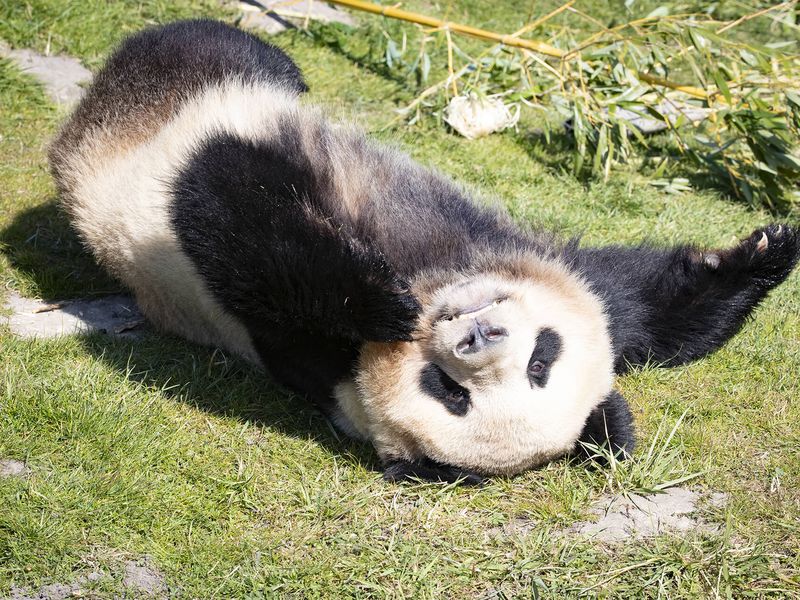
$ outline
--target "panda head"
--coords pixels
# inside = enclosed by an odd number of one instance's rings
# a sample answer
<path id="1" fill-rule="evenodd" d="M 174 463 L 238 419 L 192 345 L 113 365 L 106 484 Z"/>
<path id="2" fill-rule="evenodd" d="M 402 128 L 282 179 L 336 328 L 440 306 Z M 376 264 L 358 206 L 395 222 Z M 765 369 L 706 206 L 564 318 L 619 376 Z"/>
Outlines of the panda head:
<path id="1" fill-rule="evenodd" d="M 335 393 L 348 424 L 374 445 L 385 464 L 394 461 L 431 461 L 486 475 L 511 475 L 539 465 L 572 450 L 591 412 L 612 392 L 614 361 L 606 316 L 600 301 L 575 274 L 558 261 L 520 255 L 461 274 L 428 273 L 412 284 L 424 308 L 414 343 L 367 343 L 362 349 L 354 380 L 340 385 Z"/>

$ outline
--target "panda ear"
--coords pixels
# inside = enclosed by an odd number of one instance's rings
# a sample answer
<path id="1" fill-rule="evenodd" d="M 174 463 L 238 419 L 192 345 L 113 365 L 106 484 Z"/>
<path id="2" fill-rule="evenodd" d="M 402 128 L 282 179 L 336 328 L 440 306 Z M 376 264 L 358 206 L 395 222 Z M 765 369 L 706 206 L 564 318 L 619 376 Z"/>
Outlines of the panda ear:
<path id="1" fill-rule="evenodd" d="M 599 446 L 607 445 L 615 456 L 623 459 L 629 457 L 634 450 L 635 442 L 633 419 L 628 403 L 618 391 L 611 391 L 606 397 L 601 404 L 594 409 L 588 418 L 579 439 L 574 454 L 585 458 L 591 455 L 591 451 L 582 444 L 586 443 Z"/>
<path id="2" fill-rule="evenodd" d="M 450 465 L 446 465 L 427 459 L 416 461 L 411 461 L 399 459 L 384 462 L 384 470 L 383 477 L 385 481 L 396 482 L 418 479 L 426 481 L 453 483 L 458 483 L 462 485 L 481 485 L 486 482 L 485 478 L 476 473 L 458 468 Z"/>

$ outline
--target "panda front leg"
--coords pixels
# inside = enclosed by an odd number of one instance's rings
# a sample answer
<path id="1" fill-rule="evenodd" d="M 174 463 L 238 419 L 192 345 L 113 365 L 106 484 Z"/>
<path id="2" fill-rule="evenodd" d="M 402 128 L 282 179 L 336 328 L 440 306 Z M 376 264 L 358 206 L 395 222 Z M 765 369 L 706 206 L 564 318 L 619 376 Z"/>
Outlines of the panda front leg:
<path id="1" fill-rule="evenodd" d="M 251 331 L 256 332 L 265 325 L 272 330 L 276 326 L 289 336 L 292 331 L 318 333 L 326 337 L 347 339 L 358 342 L 371 341 L 409 341 L 416 326 L 420 306 L 407 285 L 387 263 L 381 254 L 359 241 L 331 228 L 321 228 L 308 240 L 297 235 L 283 257 L 272 253 L 272 274 L 269 287 L 263 294 L 257 292 L 245 304 L 239 303 L 242 318 L 246 320 Z"/>
<path id="2" fill-rule="evenodd" d="M 295 148 L 303 133 L 291 130 L 290 123 L 280 140 L 255 144 L 231 135 L 217 135 L 200 148 L 171 184 L 171 227 L 202 278 L 222 306 L 243 322 L 253 336 L 273 336 L 275 331 L 299 331 L 355 341 L 397 341 L 410 339 L 416 324 L 419 304 L 390 264 L 369 239 L 359 235 L 354 223 L 340 209 L 332 186 L 304 154 Z"/>
<path id="3" fill-rule="evenodd" d="M 578 260 L 584 274 L 606 303 L 617 360 L 617 372 L 624 372 L 629 365 L 639 365 L 651 361 L 668 367 L 692 361 L 718 349 L 740 329 L 746 319 L 771 289 L 785 280 L 800 259 L 800 236 L 796 227 L 774 224 L 757 230 L 733 247 L 714 250 L 700 250 L 690 245 L 663 250 L 645 246 L 630 248 L 615 247 L 580 250 Z"/>
<path id="4" fill-rule="evenodd" d="M 272 298 L 279 297 L 278 313 L 282 310 L 294 321 L 289 328 L 296 326 L 300 329 L 361 342 L 368 341 L 410 341 L 417 322 L 420 305 L 405 281 L 400 278 L 381 253 L 359 239 L 320 221 L 312 237 L 305 240 L 299 235 L 295 238 L 302 246 L 284 256 L 280 269 L 285 273 L 285 285 L 278 290 L 272 290 Z"/>

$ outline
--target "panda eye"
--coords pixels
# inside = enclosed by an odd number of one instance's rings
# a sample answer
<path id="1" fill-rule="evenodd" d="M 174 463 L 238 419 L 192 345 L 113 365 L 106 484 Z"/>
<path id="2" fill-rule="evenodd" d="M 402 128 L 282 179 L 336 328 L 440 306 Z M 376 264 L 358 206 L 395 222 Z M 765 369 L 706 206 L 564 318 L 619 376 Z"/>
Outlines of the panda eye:
<path id="1" fill-rule="evenodd" d="M 528 372 L 533 375 L 538 375 L 542 373 L 546 367 L 542 362 L 537 360 L 532 363 L 528 368 Z"/>
<path id="2" fill-rule="evenodd" d="M 550 367 L 556 362 L 561 351 L 562 343 L 561 336 L 553 330 L 548 328 L 544 328 L 537 334 L 536 342 L 527 366 L 527 374 L 531 387 L 537 387 L 542 388 L 546 386 L 549 378 Z"/>
<path id="3" fill-rule="evenodd" d="M 531 387 L 545 387 L 549 375 L 546 364 L 539 360 L 533 360 L 529 363 L 527 371 L 529 380 Z"/>
<path id="4" fill-rule="evenodd" d="M 420 378 L 420 386 L 423 391 L 444 405 L 449 412 L 457 416 L 464 416 L 471 406 L 469 390 L 461 386 L 451 378 L 439 367 L 430 362 L 422 371 Z"/>

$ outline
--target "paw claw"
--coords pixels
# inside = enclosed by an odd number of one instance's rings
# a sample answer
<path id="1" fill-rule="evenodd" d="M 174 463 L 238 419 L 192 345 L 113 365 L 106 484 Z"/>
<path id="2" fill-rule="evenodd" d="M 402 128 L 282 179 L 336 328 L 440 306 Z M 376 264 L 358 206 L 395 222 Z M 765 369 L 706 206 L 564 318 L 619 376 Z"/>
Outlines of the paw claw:
<path id="1" fill-rule="evenodd" d="M 769 245 L 769 240 L 766 232 L 762 232 L 762 236 L 756 246 L 756 249 L 758 252 L 762 252 L 766 251 Z M 780 229 L 776 230 L 776 235 L 779 234 Z"/>
<path id="2" fill-rule="evenodd" d="M 713 269 L 717 269 L 720 265 L 721 261 L 720 257 L 716 254 L 708 254 L 704 256 L 704 263 L 708 266 Z"/>

